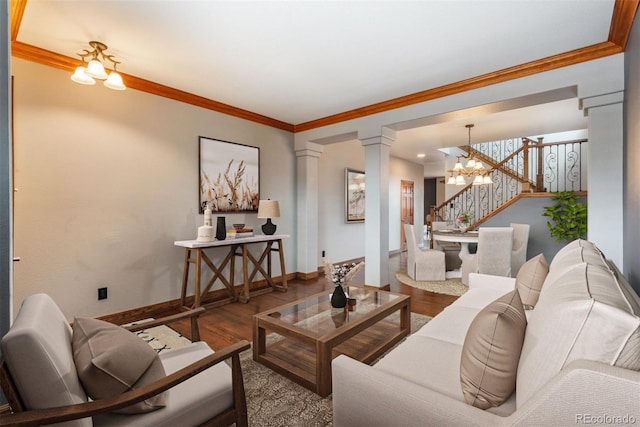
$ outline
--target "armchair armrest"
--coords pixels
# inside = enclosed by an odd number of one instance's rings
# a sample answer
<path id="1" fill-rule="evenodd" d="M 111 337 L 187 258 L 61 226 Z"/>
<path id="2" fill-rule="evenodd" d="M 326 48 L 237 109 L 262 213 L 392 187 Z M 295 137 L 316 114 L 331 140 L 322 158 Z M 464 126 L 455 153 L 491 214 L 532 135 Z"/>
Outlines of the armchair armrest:
<path id="1" fill-rule="evenodd" d="M 132 332 L 133 332 L 161 325 L 165 325 L 174 322 L 187 318 L 190 318 L 191 322 L 191 341 L 195 342 L 200 340 L 199 329 L 197 321 L 198 317 L 206 311 L 203 307 L 198 307 L 198 308 L 162 318 L 134 325 L 123 327 Z"/>
<path id="2" fill-rule="evenodd" d="M 500 290 L 507 292 L 512 291 L 515 287 L 515 278 L 506 277 L 483 274 L 477 273 L 469 273 L 469 289 L 479 288 L 477 289 L 490 288 Z"/>
<path id="3" fill-rule="evenodd" d="M 232 375 L 234 383 L 242 379 L 239 356 L 241 352 L 250 348 L 250 344 L 244 339 L 179 370 L 155 382 L 134 390 L 109 398 L 73 405 L 51 408 L 31 410 L 9 414 L 0 414 L 0 426 L 26 426 L 50 424 L 84 418 L 110 412 L 147 399 L 171 388 L 185 381 L 203 371 L 232 357 Z"/>

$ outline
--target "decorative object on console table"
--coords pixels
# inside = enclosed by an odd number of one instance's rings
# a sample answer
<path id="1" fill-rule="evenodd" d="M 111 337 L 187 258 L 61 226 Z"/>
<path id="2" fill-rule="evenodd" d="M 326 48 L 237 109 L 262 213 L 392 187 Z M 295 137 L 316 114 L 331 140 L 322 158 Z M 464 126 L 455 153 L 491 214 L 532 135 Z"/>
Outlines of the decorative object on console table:
<path id="1" fill-rule="evenodd" d="M 212 224 L 212 213 L 208 204 L 204 213 L 204 225 L 198 228 L 197 241 L 200 242 L 209 242 L 214 241 L 213 229 Z"/>
<path id="2" fill-rule="evenodd" d="M 275 200 L 266 199 L 268 200 L 260 200 L 258 209 L 258 213 L 257 217 L 262 219 L 266 218 L 267 220 L 263 226 L 262 225 L 262 230 L 265 235 L 272 235 L 275 233 L 277 226 L 271 222 L 271 218 L 280 218 L 279 202 Z"/>
<path id="3" fill-rule="evenodd" d="M 226 217 L 222 216 L 217 218 L 216 237 L 217 240 L 225 240 L 227 235 L 226 230 L 226 223 L 225 218 Z"/>
<path id="4" fill-rule="evenodd" d="M 235 229 L 231 229 L 227 232 L 227 236 L 230 238 L 235 238 L 250 237 L 254 236 L 253 229 L 251 228 L 233 228 Z M 235 223 L 234 226 L 236 225 Z"/>

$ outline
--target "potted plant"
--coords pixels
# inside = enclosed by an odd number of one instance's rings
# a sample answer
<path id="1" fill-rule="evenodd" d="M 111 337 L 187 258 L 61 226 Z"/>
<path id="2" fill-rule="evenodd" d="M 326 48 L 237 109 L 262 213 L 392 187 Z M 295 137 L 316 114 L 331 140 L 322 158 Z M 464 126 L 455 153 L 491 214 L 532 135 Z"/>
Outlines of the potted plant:
<path id="1" fill-rule="evenodd" d="M 561 242 L 565 240 L 569 241 L 585 237 L 587 232 L 587 204 L 579 202 L 579 197 L 570 191 L 556 192 L 552 199 L 555 203 L 551 206 L 545 206 L 543 215 L 551 218 L 547 223 L 552 237 L 555 237 L 557 242 Z"/>

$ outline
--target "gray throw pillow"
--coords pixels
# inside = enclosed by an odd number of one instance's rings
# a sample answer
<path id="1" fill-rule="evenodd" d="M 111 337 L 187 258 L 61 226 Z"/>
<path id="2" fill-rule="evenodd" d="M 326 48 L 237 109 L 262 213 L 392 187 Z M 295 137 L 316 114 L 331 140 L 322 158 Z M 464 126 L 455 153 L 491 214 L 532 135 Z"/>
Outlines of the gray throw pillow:
<path id="1" fill-rule="evenodd" d="M 548 264 L 543 254 L 539 254 L 526 262 L 519 271 L 516 278 L 516 287 L 519 291 L 522 302 L 526 310 L 533 309 L 538 301 L 540 293 L 549 270 Z"/>
<path id="2" fill-rule="evenodd" d="M 467 403 L 476 407 L 483 409 L 501 405 L 515 391 L 517 370 L 526 327 L 526 319 L 524 309 L 517 289 L 492 302 L 480 311 L 473 320 L 467 332 L 462 350 L 460 373 L 460 377 L 463 394 Z"/>
<path id="3" fill-rule="evenodd" d="M 116 325 L 100 320 L 88 318 L 76 318 L 74 322 L 72 344 L 74 361 L 79 378 L 88 396 L 95 400 L 102 399 L 118 395 L 130 390 L 138 388 L 156 381 L 166 376 L 163 366 L 155 350 L 145 342 L 134 334 Z M 138 403 L 113 412 L 129 414 L 148 412 L 165 407 L 165 392 Z"/>

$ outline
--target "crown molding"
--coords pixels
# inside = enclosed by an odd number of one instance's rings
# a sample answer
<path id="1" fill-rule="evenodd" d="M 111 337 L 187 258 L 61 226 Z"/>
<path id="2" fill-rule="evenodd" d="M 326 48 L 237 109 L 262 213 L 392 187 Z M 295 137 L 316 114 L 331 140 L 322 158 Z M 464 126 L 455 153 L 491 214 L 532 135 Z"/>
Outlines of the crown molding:
<path id="1" fill-rule="evenodd" d="M 496 71 L 449 84 L 392 99 L 295 125 L 284 122 L 259 114 L 130 75 L 120 73 L 126 81 L 127 87 L 193 105 L 294 133 L 313 129 L 363 117 L 479 88 L 547 71 L 616 54 L 624 51 L 638 7 L 640 0 L 615 0 L 608 40 L 604 42 Z M 27 0 L 10 0 L 12 56 L 69 71 L 73 71 L 78 64 L 78 60 L 17 41 L 17 37 Z"/>
<path id="2" fill-rule="evenodd" d="M 119 71 L 128 88 L 175 100 L 221 113 L 240 118 L 290 132 L 294 130 L 293 125 L 266 116 L 196 95 L 134 76 Z M 79 60 L 17 41 L 12 41 L 12 56 L 60 69 L 73 72 L 79 64 Z"/>
<path id="3" fill-rule="evenodd" d="M 551 70 L 588 61 L 619 53 L 623 51 L 621 47 L 609 41 L 578 49 L 485 74 L 460 81 L 359 108 L 340 113 L 315 120 L 295 125 L 295 132 L 300 132 L 391 110 L 475 89 Z"/>

